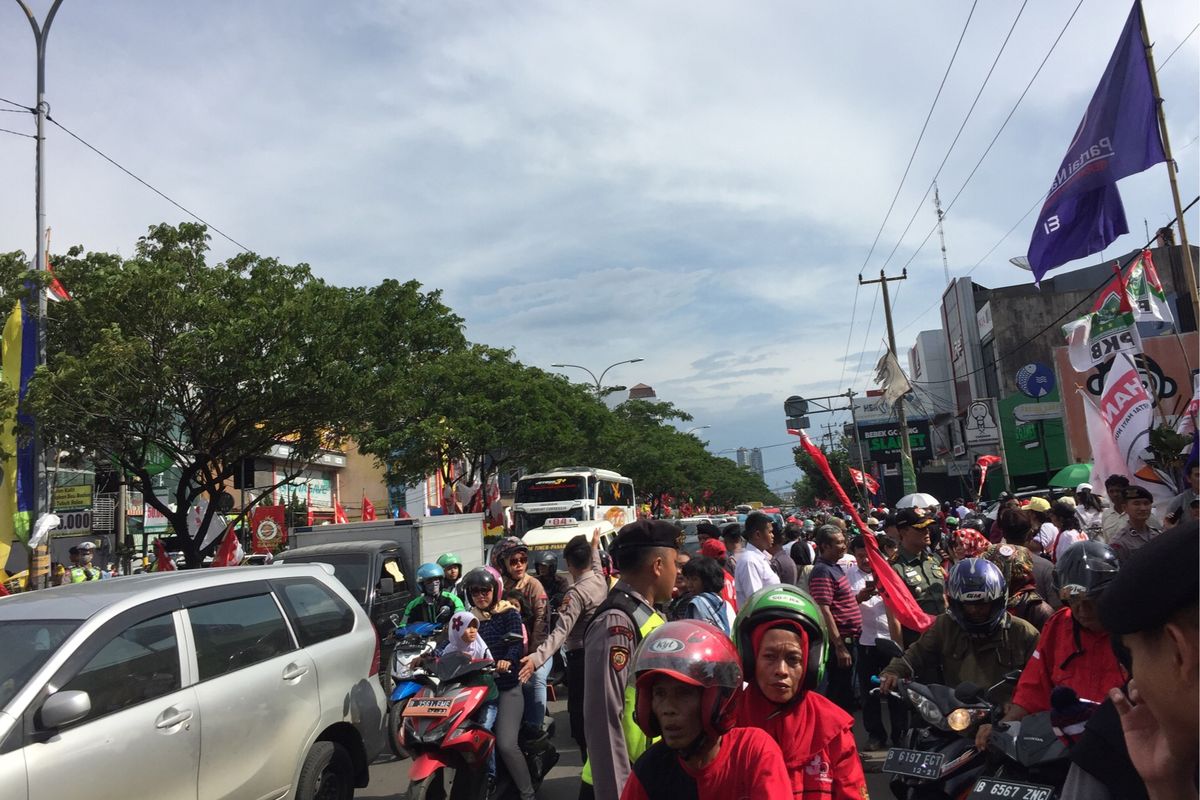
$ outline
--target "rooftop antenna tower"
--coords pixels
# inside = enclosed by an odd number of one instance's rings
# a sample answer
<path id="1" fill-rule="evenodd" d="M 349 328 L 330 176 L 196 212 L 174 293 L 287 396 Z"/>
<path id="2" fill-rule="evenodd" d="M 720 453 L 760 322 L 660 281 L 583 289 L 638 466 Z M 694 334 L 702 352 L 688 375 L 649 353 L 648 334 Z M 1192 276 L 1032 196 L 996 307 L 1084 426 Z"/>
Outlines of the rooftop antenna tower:
<path id="1" fill-rule="evenodd" d="M 934 202 L 937 218 L 937 227 L 940 243 L 946 285 L 950 285 L 950 277 L 943 225 L 944 213 L 941 206 L 937 184 L 935 179 L 934 184 Z"/>

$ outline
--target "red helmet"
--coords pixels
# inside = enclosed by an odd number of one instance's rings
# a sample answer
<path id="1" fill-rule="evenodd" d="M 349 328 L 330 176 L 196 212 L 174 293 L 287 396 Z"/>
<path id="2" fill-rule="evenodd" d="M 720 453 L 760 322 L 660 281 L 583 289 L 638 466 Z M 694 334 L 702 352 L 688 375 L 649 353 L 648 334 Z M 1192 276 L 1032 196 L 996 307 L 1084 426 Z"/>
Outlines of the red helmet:
<path id="1" fill-rule="evenodd" d="M 709 736 L 719 736 L 731 729 L 734 723 L 734 700 L 743 683 L 739 656 L 731 640 L 713 625 L 695 620 L 680 620 L 663 624 L 646 636 L 636 652 L 634 667 L 636 693 L 634 720 L 647 736 L 661 736 L 661 729 L 652 711 L 652 688 L 656 678 L 665 676 L 703 689 L 701 704 L 703 730 Z"/>

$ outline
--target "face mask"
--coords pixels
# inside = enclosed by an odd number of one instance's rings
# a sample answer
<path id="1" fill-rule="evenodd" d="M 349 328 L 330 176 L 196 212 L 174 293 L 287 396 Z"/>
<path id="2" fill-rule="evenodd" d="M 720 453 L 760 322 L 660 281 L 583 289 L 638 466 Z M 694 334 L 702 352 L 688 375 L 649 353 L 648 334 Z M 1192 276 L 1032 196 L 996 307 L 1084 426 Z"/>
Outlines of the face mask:
<path id="1" fill-rule="evenodd" d="M 441 579 L 431 579 L 426 581 L 423 584 L 425 594 L 432 597 L 440 594 L 441 588 Z"/>

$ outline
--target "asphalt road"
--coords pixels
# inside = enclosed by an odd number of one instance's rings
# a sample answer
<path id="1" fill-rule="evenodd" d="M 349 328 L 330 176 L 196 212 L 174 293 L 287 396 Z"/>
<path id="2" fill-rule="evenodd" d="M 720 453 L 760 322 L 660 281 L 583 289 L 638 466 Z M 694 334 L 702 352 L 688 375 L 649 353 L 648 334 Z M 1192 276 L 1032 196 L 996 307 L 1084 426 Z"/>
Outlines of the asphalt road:
<path id="1" fill-rule="evenodd" d="M 574 800 L 578 797 L 579 777 L 582 765 L 578 749 L 570 738 L 565 699 L 548 704 L 556 722 L 556 734 L 555 745 L 560 755 L 560 762 L 549 774 L 538 793 L 540 800 Z M 389 756 L 372 766 L 370 786 L 355 793 L 356 800 L 403 800 L 408 784 L 407 778 L 410 761 L 400 761 Z M 877 771 L 884 755 L 880 752 L 864 758 L 870 796 L 876 800 L 889 800 L 891 796 L 886 777 Z M 865 741 L 865 736 L 860 729 L 858 735 L 860 742 Z"/>

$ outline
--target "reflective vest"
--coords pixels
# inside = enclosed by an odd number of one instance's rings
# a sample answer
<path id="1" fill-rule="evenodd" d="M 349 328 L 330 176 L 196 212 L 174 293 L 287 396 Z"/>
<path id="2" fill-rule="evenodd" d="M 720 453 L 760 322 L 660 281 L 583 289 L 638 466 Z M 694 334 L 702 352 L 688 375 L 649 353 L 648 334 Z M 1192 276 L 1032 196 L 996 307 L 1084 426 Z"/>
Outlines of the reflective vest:
<path id="1" fill-rule="evenodd" d="M 83 582 L 100 579 L 100 571 L 93 567 L 88 568 L 82 567 L 75 567 L 70 570 L 69 574 L 70 582 L 75 583 Z"/>
<path id="2" fill-rule="evenodd" d="M 667 621 L 655 611 L 647 612 L 645 606 L 623 591 L 619 592 L 610 592 L 609 598 L 593 614 L 593 621 L 610 608 L 620 609 L 631 619 L 637 632 L 635 639 L 635 646 L 651 632 Z M 625 688 L 621 723 L 630 763 L 631 765 L 657 738 L 649 739 L 632 718 L 636 704 L 636 681 L 632 674 Z M 592 785 L 590 761 L 584 763 L 581 776 L 584 783 Z"/>

